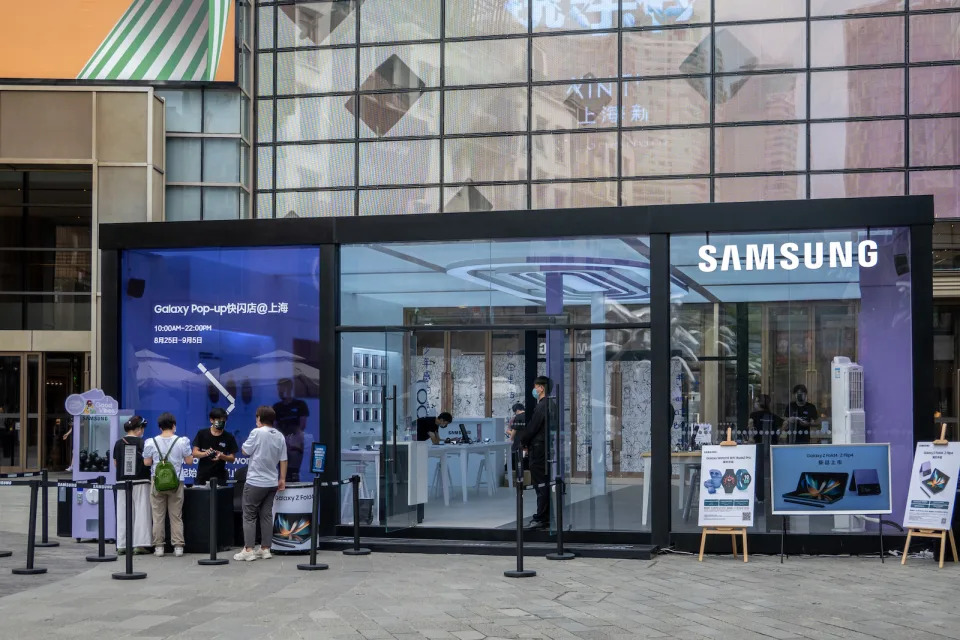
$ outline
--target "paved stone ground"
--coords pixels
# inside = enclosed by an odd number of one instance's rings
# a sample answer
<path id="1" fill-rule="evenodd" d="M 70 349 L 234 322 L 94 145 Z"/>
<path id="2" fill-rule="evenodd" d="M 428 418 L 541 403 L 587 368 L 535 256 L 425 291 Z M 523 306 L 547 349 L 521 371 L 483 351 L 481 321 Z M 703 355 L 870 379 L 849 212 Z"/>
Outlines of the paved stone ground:
<path id="1" fill-rule="evenodd" d="M 578 559 L 560 563 L 528 558 L 527 566 L 538 571 L 538 577 L 512 581 L 501 574 L 512 566 L 510 559 L 493 557 L 384 554 L 353 558 L 325 551 L 320 560 L 331 564 L 328 572 L 298 572 L 299 556 L 214 567 L 197 566 L 198 556 L 136 557 L 136 568 L 149 574 L 143 582 L 120 582 L 109 578 L 122 564 L 87 565 L 10 589 L 0 599 L 0 638 L 152 638 L 401 639 L 424 638 L 474 640 L 489 638 L 611 639 L 622 638 L 707 638 L 723 640 L 818 638 L 831 639 L 960 639 L 960 614 L 952 605 L 960 567 L 948 565 L 940 571 L 932 560 L 913 559 L 903 568 L 894 559 L 794 557 L 781 565 L 776 557 L 753 556 L 748 564 L 718 555 L 700 563 L 687 555 L 664 555 L 652 561 Z M 95 547 L 67 542 L 59 549 L 38 551 L 37 564 L 76 563 Z M 0 560 L 0 585 L 9 585 L 11 567 L 22 563 L 22 556 Z M 19 548 L 24 537 L 2 532 L 0 546 Z"/>

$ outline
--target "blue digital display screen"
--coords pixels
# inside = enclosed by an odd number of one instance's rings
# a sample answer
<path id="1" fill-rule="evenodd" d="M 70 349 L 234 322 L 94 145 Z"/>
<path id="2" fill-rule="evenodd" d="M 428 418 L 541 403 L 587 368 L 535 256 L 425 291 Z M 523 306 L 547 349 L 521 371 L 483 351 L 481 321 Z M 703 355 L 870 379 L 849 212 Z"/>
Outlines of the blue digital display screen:
<path id="1" fill-rule="evenodd" d="M 121 269 L 121 405 L 147 418 L 146 438 L 158 434 L 157 419 L 162 412 L 172 412 L 177 420 L 177 434 L 193 439 L 199 430 L 210 427 L 209 412 L 217 406 L 228 412 L 226 431 L 234 435 L 240 448 L 255 425 L 256 408 L 265 404 L 277 412 L 276 427 L 285 435 L 288 451 L 288 481 L 296 481 L 310 473 L 310 453 L 319 428 L 319 248 L 285 247 L 281 248 L 251 248 L 124 251 Z M 236 464 L 228 465 L 229 473 L 247 461 L 239 451 Z M 188 481 L 196 469 L 186 469 L 183 477 Z"/>

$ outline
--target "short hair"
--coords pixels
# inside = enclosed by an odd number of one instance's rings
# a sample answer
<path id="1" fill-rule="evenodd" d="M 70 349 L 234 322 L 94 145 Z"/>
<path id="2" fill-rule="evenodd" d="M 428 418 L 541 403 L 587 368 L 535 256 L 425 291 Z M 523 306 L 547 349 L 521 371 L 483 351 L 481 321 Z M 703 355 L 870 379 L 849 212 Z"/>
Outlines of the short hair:
<path id="1" fill-rule="evenodd" d="M 553 384 L 549 377 L 543 376 L 537 376 L 534 381 L 534 386 L 540 385 L 544 387 L 546 394 L 551 394 Z"/>
<path id="2" fill-rule="evenodd" d="M 269 426 L 273 426 L 276 419 L 276 414 L 273 408 L 269 406 L 263 405 L 256 410 L 256 417 L 262 425 Z"/>
<path id="3" fill-rule="evenodd" d="M 125 432 L 130 432 L 138 429 L 146 425 L 146 421 L 140 415 L 135 415 L 125 422 L 124 427 Z"/>
<path id="4" fill-rule="evenodd" d="M 221 420 L 226 421 L 228 414 L 224 409 L 219 407 L 214 407 L 209 413 L 209 418 L 213 420 Z"/>
<path id="5" fill-rule="evenodd" d="M 441 412 L 437 417 L 438 420 L 442 420 L 448 423 L 452 422 L 453 420 L 453 416 L 448 412 Z"/>
<path id="6" fill-rule="evenodd" d="M 159 427 L 162 431 L 171 429 L 175 427 L 176 423 L 176 419 L 172 413 L 168 412 L 163 412 L 158 418 L 157 422 Z"/>
<path id="7" fill-rule="evenodd" d="M 803 384 L 801 383 L 794 386 L 792 392 L 794 394 L 801 390 L 805 393 L 809 393 L 807 387 Z"/>
<path id="8" fill-rule="evenodd" d="M 519 402 L 514 404 L 510 409 L 514 412 L 521 411 L 525 411 L 525 405 Z"/>
<path id="9" fill-rule="evenodd" d="M 293 385 L 293 380 L 289 378 L 282 378 L 278 380 L 277 385 L 279 387 L 286 388 L 290 388 L 292 391 Z"/>

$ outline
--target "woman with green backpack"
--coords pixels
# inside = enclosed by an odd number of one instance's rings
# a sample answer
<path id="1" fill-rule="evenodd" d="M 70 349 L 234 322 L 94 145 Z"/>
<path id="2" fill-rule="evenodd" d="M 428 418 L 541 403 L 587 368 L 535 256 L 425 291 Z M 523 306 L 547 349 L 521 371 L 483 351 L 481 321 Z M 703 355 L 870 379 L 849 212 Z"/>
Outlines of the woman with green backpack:
<path id="1" fill-rule="evenodd" d="M 158 557 L 164 556 L 166 516 L 169 515 L 172 542 L 175 556 L 179 557 L 183 555 L 184 539 L 184 530 L 182 518 L 183 496 L 184 488 L 181 478 L 183 464 L 192 464 L 194 460 L 189 439 L 175 436 L 176 419 L 170 412 L 163 412 L 158 419 L 161 435 L 145 440 L 143 455 L 145 465 L 151 467 L 153 480 L 150 493 L 153 522 L 153 541 L 155 549 L 154 554 Z"/>

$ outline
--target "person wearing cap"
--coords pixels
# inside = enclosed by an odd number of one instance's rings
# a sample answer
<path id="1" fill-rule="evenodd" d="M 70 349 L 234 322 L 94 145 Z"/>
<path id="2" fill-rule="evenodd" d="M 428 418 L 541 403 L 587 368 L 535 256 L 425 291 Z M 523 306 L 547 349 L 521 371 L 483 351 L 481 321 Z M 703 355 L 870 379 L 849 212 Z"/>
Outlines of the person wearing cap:
<path id="1" fill-rule="evenodd" d="M 126 521 L 126 491 L 116 491 L 117 519 L 117 529 L 116 542 L 118 554 L 126 553 L 126 538 L 128 529 L 132 529 L 134 553 L 139 554 L 148 553 L 147 549 L 152 543 L 152 518 L 149 483 L 133 484 L 133 518 L 132 527 L 128 527 Z M 125 435 L 115 443 L 113 450 L 113 463 L 118 483 L 128 480 L 150 480 L 150 470 L 143 464 L 143 434 L 147 422 L 140 416 L 133 416 L 124 425 Z"/>

